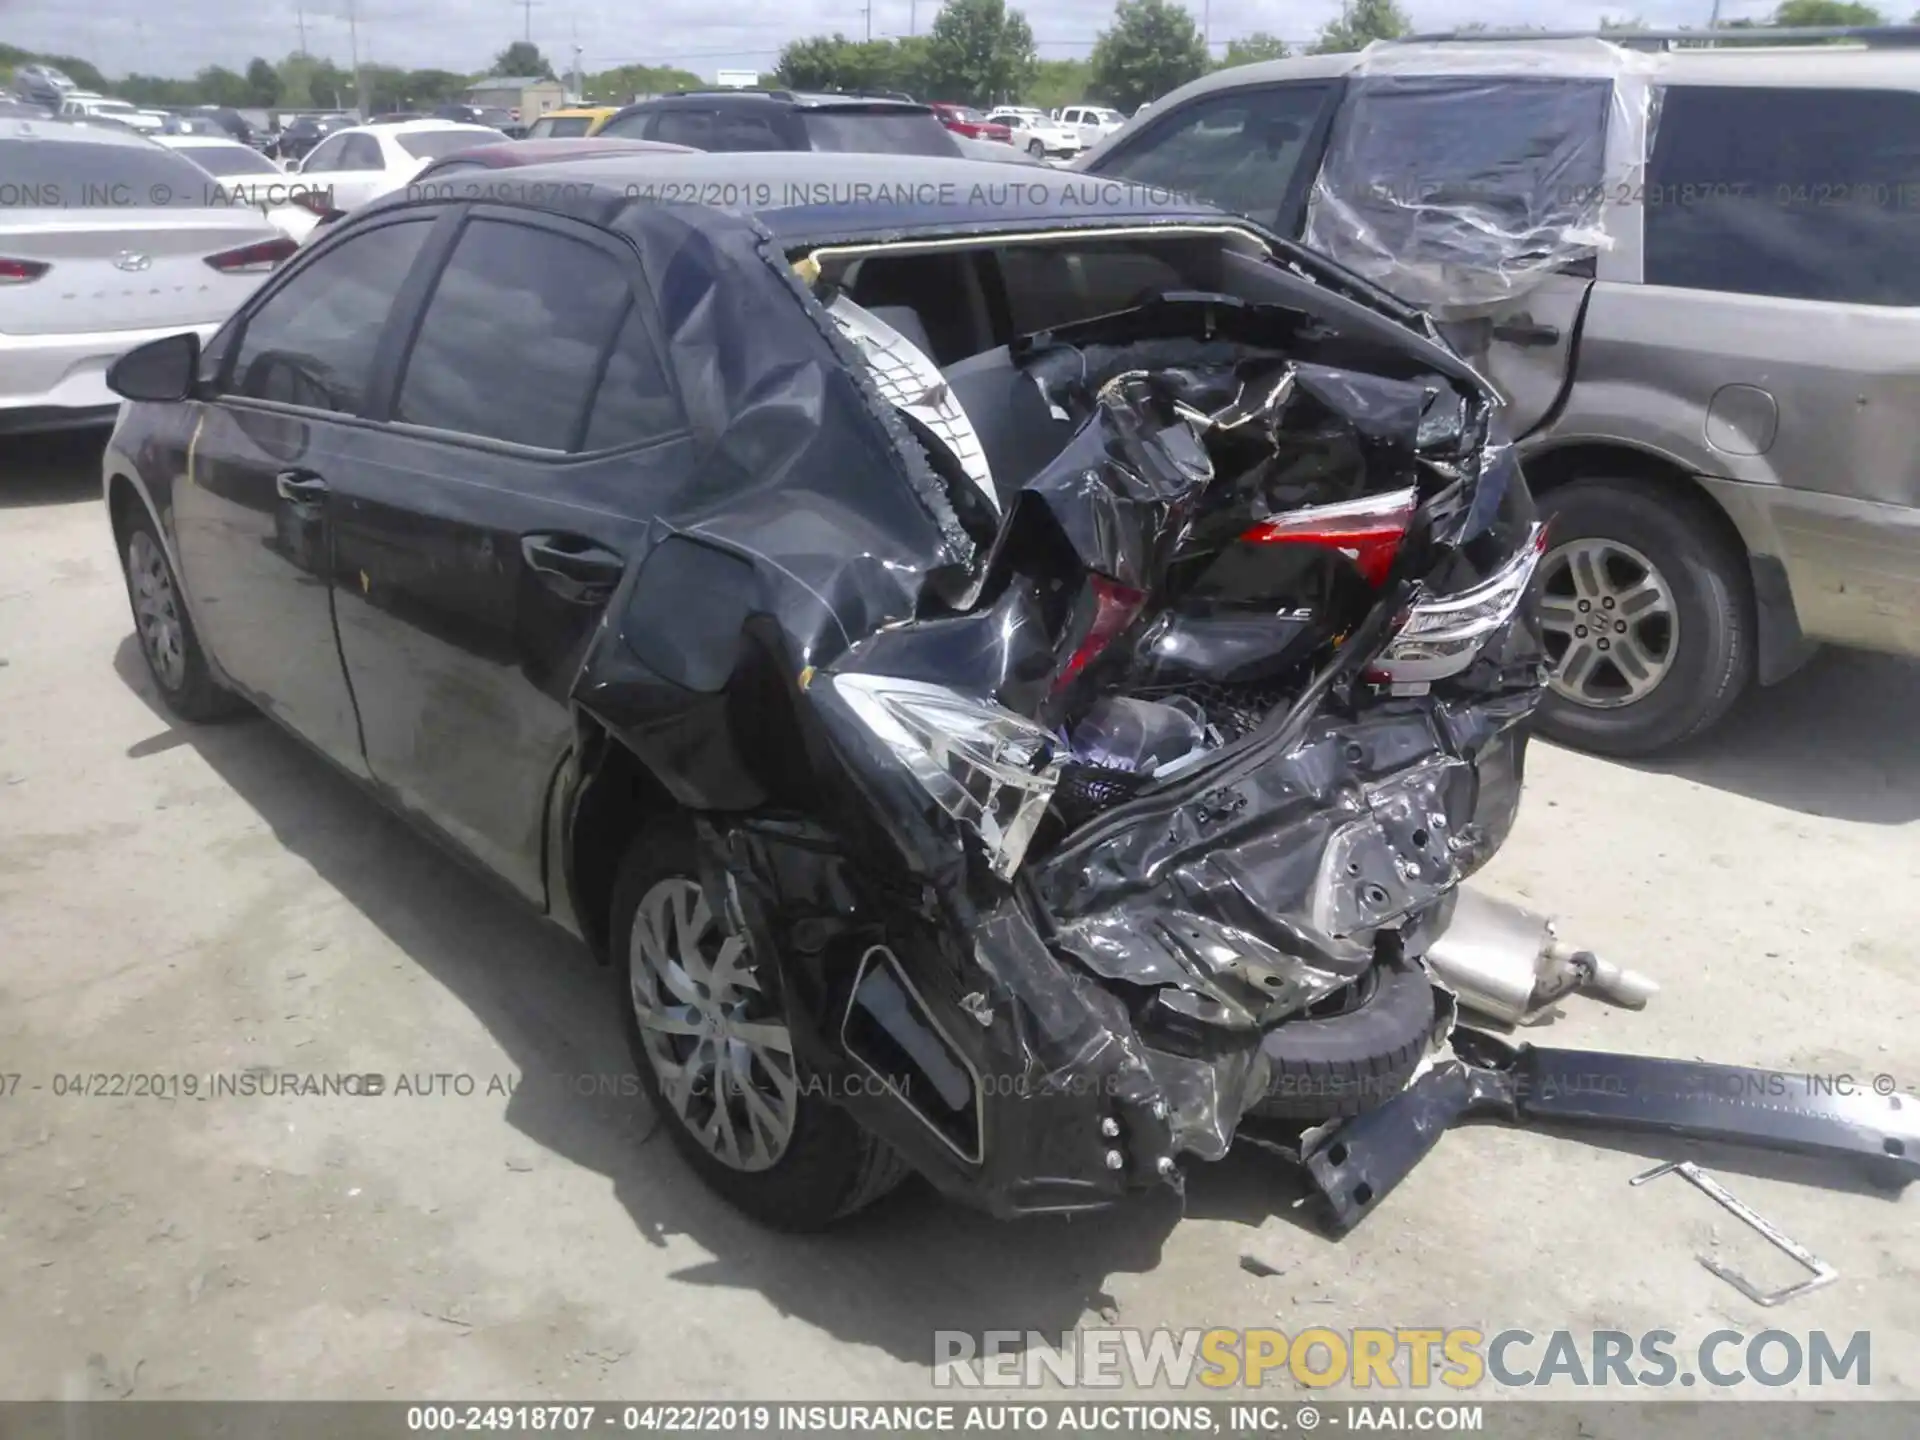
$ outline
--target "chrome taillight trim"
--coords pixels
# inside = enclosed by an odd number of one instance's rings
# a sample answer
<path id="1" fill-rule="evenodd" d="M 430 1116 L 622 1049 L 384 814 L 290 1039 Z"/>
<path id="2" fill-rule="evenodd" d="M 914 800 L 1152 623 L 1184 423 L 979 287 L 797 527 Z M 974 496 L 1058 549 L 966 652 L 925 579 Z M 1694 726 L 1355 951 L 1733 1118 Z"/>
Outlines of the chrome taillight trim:
<path id="1" fill-rule="evenodd" d="M 1519 551 L 1485 583 L 1458 595 L 1420 601 L 1411 606 L 1380 653 L 1367 667 L 1367 679 L 1395 686 L 1422 685 L 1466 671 L 1490 639 L 1514 618 L 1533 580 L 1545 548 L 1546 528 L 1536 523 Z"/>

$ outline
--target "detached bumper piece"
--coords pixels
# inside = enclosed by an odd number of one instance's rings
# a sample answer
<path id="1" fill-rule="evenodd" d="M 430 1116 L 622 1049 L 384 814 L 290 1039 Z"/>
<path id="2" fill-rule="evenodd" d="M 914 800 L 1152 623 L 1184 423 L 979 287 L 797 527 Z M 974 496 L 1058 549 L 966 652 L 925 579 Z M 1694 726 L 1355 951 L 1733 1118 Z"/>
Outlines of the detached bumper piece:
<path id="1" fill-rule="evenodd" d="M 1795 1154 L 1846 1164 L 1875 1184 L 1897 1191 L 1920 1176 L 1920 1108 L 1908 1097 L 1822 1089 L 1811 1076 L 1604 1052 L 1510 1045 L 1484 1032 L 1460 1027 L 1452 1035 L 1453 1054 L 1383 1106 L 1348 1121 L 1316 1142 L 1303 1156 L 1312 1187 L 1325 1203 L 1326 1226 L 1335 1236 L 1350 1232 L 1406 1177 L 1454 1122 L 1473 1117 L 1656 1132 Z"/>

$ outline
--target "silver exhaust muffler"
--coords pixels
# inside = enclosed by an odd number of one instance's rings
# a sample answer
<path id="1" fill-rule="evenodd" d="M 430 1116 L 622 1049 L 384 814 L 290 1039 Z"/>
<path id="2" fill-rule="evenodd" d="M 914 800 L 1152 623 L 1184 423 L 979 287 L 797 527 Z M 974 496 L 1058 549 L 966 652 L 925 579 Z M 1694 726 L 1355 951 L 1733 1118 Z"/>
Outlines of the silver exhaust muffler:
<path id="1" fill-rule="evenodd" d="M 1454 991 L 1463 1007 L 1508 1025 L 1527 1025 L 1556 1001 L 1578 990 L 1627 1008 L 1641 1009 L 1659 988 L 1653 979 L 1560 941 L 1552 919 L 1463 887 L 1459 892 L 1450 925 L 1428 949 L 1425 960 L 1441 982 Z"/>

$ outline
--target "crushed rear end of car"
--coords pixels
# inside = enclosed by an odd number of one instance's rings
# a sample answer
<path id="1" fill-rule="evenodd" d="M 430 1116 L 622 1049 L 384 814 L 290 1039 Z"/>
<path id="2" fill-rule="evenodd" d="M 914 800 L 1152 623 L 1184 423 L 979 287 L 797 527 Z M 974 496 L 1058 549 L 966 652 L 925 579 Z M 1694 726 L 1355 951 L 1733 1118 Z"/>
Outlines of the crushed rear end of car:
<path id="1" fill-rule="evenodd" d="M 948 1193 L 1003 1215 L 1101 1208 L 1142 1187 L 1180 1184 L 1183 1158 L 1219 1159 L 1245 1121 L 1311 1123 L 1373 1107 L 1397 1095 L 1450 1029 L 1452 1006 L 1420 964 L 1462 880 L 1500 847 L 1519 802 L 1527 718 L 1544 678 L 1531 584 L 1542 536 L 1486 386 L 1407 311 L 1277 258 L 1246 293 L 1158 293 L 1116 313 L 1017 339 L 993 360 L 1040 416 L 1046 459 L 1024 477 L 990 473 L 980 397 L 846 295 L 832 247 L 784 248 L 752 226 L 679 225 L 657 206 L 642 248 L 671 272 L 663 324 L 692 411 L 713 425 L 712 474 L 615 607 L 626 618 L 586 665 L 578 701 L 697 814 L 707 883 L 756 952 L 780 956 L 782 1003 L 802 1073 Z M 1330 1066 L 1313 1058 L 1328 1043 L 1361 1049 Z M 766 322 L 798 300 L 806 329 Z M 1377 1056 L 1368 1030 L 1397 1032 Z"/>

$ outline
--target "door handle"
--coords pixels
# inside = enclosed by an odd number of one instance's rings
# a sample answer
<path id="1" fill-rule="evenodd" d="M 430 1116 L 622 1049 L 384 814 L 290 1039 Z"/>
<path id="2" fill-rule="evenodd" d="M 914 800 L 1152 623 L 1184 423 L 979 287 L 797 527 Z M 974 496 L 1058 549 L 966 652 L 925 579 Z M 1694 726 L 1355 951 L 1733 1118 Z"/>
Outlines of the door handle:
<path id="1" fill-rule="evenodd" d="M 571 600 L 601 599 L 624 575 L 625 561 L 619 555 L 578 537 L 550 534 L 536 534 L 523 537 L 521 543 L 524 563 L 550 588 Z"/>
<path id="2" fill-rule="evenodd" d="M 1491 335 L 1494 340 L 1525 347 L 1543 347 L 1556 345 L 1560 342 L 1562 332 L 1558 327 L 1527 322 L 1511 322 L 1493 325 Z"/>
<path id="3" fill-rule="evenodd" d="M 314 504 L 324 499 L 328 490 L 326 483 L 320 476 L 310 470 L 298 469 L 280 471 L 275 477 L 276 491 L 282 499 L 298 504 Z"/>

